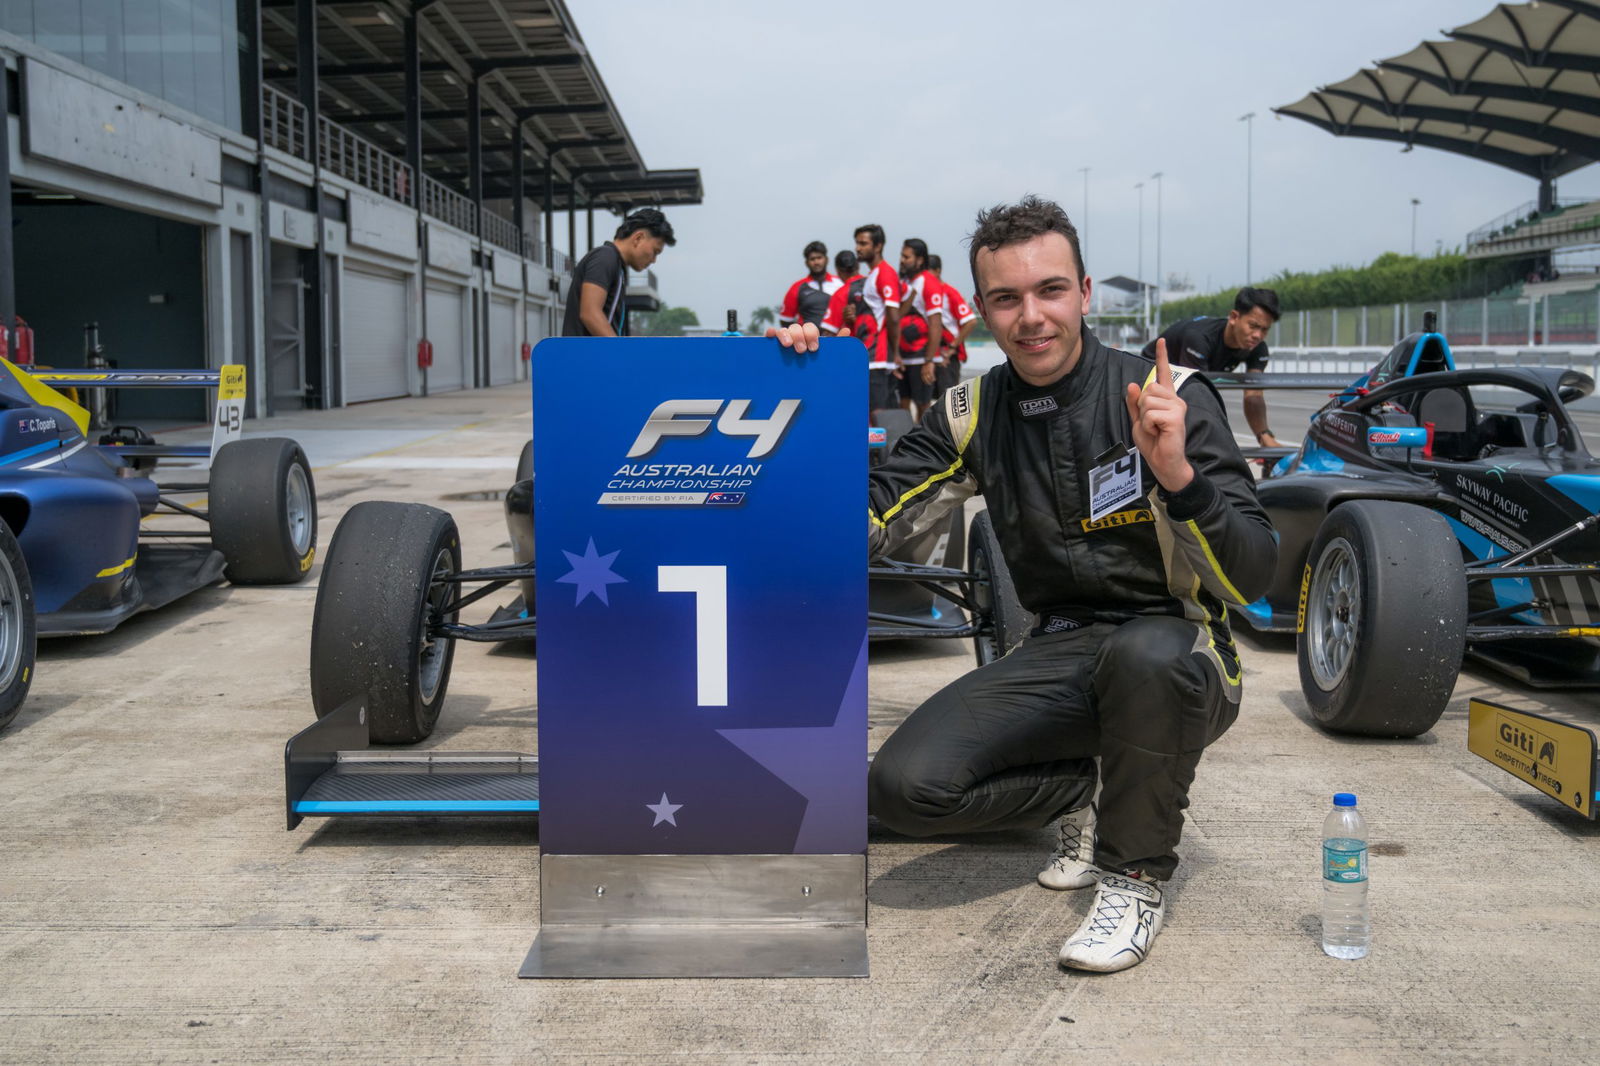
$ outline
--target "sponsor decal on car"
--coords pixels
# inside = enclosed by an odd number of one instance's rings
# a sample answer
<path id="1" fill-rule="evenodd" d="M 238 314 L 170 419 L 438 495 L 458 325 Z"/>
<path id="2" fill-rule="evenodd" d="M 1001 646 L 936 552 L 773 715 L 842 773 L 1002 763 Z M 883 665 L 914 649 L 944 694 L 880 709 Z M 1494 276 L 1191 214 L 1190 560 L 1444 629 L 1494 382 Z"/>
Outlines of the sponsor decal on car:
<path id="1" fill-rule="evenodd" d="M 1474 698 L 1469 704 L 1469 750 L 1576 810 L 1592 817 L 1596 745 L 1595 736 L 1587 730 L 1550 719 Z"/>

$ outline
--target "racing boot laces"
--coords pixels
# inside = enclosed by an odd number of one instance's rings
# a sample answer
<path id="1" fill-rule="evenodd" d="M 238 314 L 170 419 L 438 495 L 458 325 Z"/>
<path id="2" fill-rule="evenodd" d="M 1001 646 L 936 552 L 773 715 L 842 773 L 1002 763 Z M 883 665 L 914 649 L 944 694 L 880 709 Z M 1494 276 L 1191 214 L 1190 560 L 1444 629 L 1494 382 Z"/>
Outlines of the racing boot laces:
<path id="1" fill-rule="evenodd" d="M 1164 895 L 1157 885 L 1134 874 L 1105 873 L 1101 875 L 1094 901 L 1082 925 L 1063 943 L 1058 960 L 1063 967 L 1099 972 L 1113 972 L 1126 969 L 1144 961 L 1161 927 L 1164 909 Z"/>
<path id="2" fill-rule="evenodd" d="M 1046 866 L 1039 873 L 1037 879 L 1042 886 L 1055 890 L 1081 889 L 1096 884 L 1102 873 L 1093 863 L 1096 841 L 1096 811 L 1092 803 L 1066 813 L 1058 823 L 1059 843 Z"/>

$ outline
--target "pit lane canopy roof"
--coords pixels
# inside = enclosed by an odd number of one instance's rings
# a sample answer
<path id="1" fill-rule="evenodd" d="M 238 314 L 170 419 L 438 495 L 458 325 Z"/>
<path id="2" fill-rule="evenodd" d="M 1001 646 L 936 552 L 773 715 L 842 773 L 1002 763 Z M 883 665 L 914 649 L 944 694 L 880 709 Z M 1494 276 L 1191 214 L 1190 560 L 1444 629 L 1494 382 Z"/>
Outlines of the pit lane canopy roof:
<path id="1" fill-rule="evenodd" d="M 547 163 L 567 203 L 574 181 L 584 202 L 621 208 L 645 204 L 699 204 L 704 194 L 699 169 L 649 170 L 583 41 L 564 0 L 316 0 L 319 94 L 321 114 L 403 158 L 405 154 L 405 21 L 413 11 L 418 12 L 423 169 L 430 176 L 466 191 L 469 162 L 469 86 L 475 78 L 479 84 L 484 193 L 489 197 L 510 195 L 514 127 L 522 124 L 529 189 L 536 194 Z M 292 95 L 296 92 L 296 0 L 261 0 L 263 73 L 267 83 Z"/>
<path id="2" fill-rule="evenodd" d="M 1444 33 L 1446 41 L 1430 41 L 1273 111 L 1306 121 L 1336 135 L 1365 137 L 1425 146 L 1482 159 L 1528 175 L 1544 183 L 1600 159 L 1600 3 L 1595 0 L 1543 0 L 1537 3 L 1499 5 L 1486 17 Z"/>

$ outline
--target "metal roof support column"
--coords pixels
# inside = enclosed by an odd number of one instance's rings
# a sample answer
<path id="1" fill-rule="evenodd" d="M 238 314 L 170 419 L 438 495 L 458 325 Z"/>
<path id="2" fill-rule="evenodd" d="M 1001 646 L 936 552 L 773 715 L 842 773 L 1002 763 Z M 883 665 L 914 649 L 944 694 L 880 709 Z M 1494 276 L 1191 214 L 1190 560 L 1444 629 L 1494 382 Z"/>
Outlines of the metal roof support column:
<path id="1" fill-rule="evenodd" d="M 312 169 L 312 211 L 315 229 L 315 246 L 305 270 L 306 300 L 302 351 L 307 381 L 307 406 L 328 408 L 336 405 L 337 398 L 332 385 L 334 375 L 327 344 L 328 332 L 324 314 L 326 292 L 323 199 L 320 170 L 320 119 L 317 34 L 318 18 L 316 0 L 296 0 L 296 41 L 297 85 L 300 101 L 306 110 L 308 152 Z"/>
<path id="2" fill-rule="evenodd" d="M 12 331 L 15 313 L 15 277 L 9 137 L 0 126 L 0 337 L 3 341 L 8 357 L 15 358 Z M 7 80 L 3 63 L 0 63 L 0 119 L 8 122 L 9 106 Z"/>
<path id="3" fill-rule="evenodd" d="M 586 201 L 587 217 L 587 242 L 588 250 L 592 250 L 595 246 L 594 207 L 592 200 Z"/>
<path id="4" fill-rule="evenodd" d="M 468 102 L 467 115 L 468 137 L 469 196 L 475 208 L 474 220 L 480 237 L 482 229 L 482 210 L 483 190 L 481 116 L 481 78 L 475 74 L 470 80 L 467 87 Z"/>
<path id="5" fill-rule="evenodd" d="M 514 125 L 512 133 L 512 151 L 513 157 L 512 172 L 513 214 L 512 219 L 518 234 L 519 243 L 523 238 L 525 219 L 525 206 L 524 201 L 526 174 L 525 169 L 525 144 L 523 127 L 520 122 Z M 524 247 L 523 252 L 528 252 Z"/>
<path id="6" fill-rule="evenodd" d="M 424 215 L 424 183 L 422 147 L 421 66 L 418 27 L 421 8 L 415 5 L 405 17 L 402 64 L 404 68 L 404 136 L 406 147 L 406 161 L 411 171 L 410 200 L 416 214 L 418 335 L 419 341 L 428 338 L 427 301 L 427 227 Z M 421 393 L 425 398 L 429 393 L 429 367 L 418 366 Z"/>
<path id="7" fill-rule="evenodd" d="M 1541 214 L 1552 210 L 1556 207 L 1556 193 L 1554 179 L 1547 175 L 1540 177 L 1539 185 L 1537 209 Z"/>
<path id="8" fill-rule="evenodd" d="M 575 263 L 579 258 L 576 253 L 576 218 L 577 214 L 576 205 L 577 190 L 576 183 L 573 183 L 568 200 L 568 246 L 569 260 Z"/>
<path id="9" fill-rule="evenodd" d="M 554 188 L 553 183 L 553 160 L 547 157 L 543 171 L 543 193 L 541 201 L 541 212 L 544 224 L 545 264 L 548 269 L 554 270 L 553 245 L 554 238 L 553 221 Z"/>
<path id="10" fill-rule="evenodd" d="M 271 266 L 270 209 L 268 194 L 268 170 L 262 137 L 263 65 L 260 0 L 252 0 L 239 14 L 239 31 L 247 42 L 246 53 L 251 60 L 243 69 L 241 86 L 244 133 L 256 140 L 255 165 L 255 184 L 258 197 L 257 224 L 253 235 L 256 254 L 256 297 L 248 311 L 254 323 L 251 332 L 256 338 L 255 351 L 249 353 L 247 363 L 247 415 L 257 417 L 269 416 L 275 411 L 271 390 L 265 386 L 265 361 L 267 324 L 272 292 Z M 263 312 L 259 318 L 255 317 L 256 300 Z"/>

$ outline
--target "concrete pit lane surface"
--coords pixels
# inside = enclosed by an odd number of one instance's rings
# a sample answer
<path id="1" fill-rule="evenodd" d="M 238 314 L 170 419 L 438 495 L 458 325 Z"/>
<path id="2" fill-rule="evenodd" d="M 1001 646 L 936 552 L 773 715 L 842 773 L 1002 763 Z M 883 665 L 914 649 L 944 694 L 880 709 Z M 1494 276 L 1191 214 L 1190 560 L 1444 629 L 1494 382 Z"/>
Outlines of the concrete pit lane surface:
<path id="1" fill-rule="evenodd" d="M 1240 634 L 1247 680 L 1240 720 L 1201 762 L 1164 928 L 1146 964 L 1106 978 L 1058 970 L 1055 953 L 1088 907 L 1091 893 L 1051 893 L 1033 882 L 1054 841 L 1050 830 L 965 839 L 910 840 L 873 828 L 869 854 L 869 980 L 518 981 L 514 975 L 537 930 L 538 831 L 531 821 L 314 820 L 284 832 L 282 744 L 312 719 L 306 664 L 316 577 L 300 587 L 212 587 L 100 637 L 43 642 L 32 694 L 0 745 L 0 1063 L 500 1063 L 617 1061 L 1019 1063 L 1113 1056 L 1127 1063 L 1580 1062 L 1600 1059 L 1600 1027 L 1587 1003 L 1600 983 L 1600 829 L 1466 751 L 1469 696 L 1600 724 L 1594 693 L 1536 693 L 1468 667 L 1439 725 L 1415 742 L 1331 738 L 1312 726 L 1301 696 L 1292 641 Z M 499 499 L 529 428 L 525 385 L 253 422 L 247 433 L 295 436 L 316 468 L 323 553 L 341 514 L 359 500 L 431 502 L 455 513 L 469 567 L 511 562 Z M 528 650 L 462 643 L 433 748 L 535 751 L 534 657 Z M 1355 791 L 1372 828 L 1373 954 L 1357 963 L 1332 960 L 1319 951 L 1319 825 L 1333 791 Z M 871 747 L 933 690 L 972 666 L 971 644 L 928 640 L 874 644 L 871 655 Z"/>

